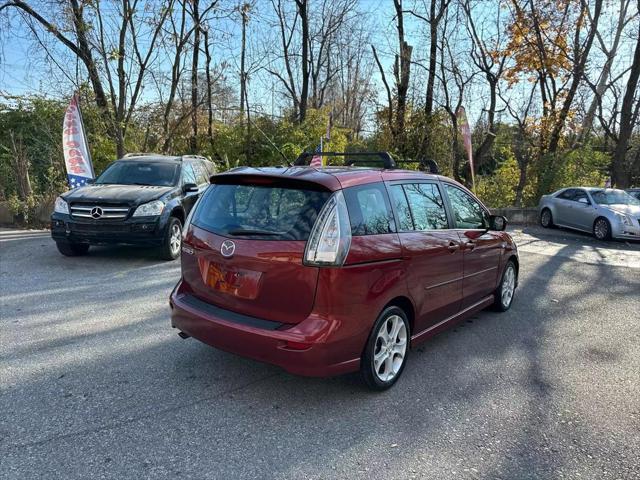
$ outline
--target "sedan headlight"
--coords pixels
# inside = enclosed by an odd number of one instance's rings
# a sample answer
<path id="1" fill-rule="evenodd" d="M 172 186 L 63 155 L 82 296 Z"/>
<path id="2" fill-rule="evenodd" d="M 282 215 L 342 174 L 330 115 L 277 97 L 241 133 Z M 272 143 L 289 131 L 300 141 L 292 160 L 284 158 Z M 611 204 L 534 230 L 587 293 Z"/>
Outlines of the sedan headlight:
<path id="1" fill-rule="evenodd" d="M 67 202 L 61 197 L 57 197 L 55 201 L 54 210 L 55 213 L 69 214 L 69 207 Z"/>
<path id="2" fill-rule="evenodd" d="M 157 216 L 161 214 L 164 208 L 165 204 L 160 200 L 157 200 L 140 205 L 137 207 L 132 217 L 149 216 Z"/>
<path id="3" fill-rule="evenodd" d="M 622 213 L 620 213 L 616 212 L 615 214 L 617 219 L 619 220 L 622 225 L 629 226 L 633 226 L 633 221 L 631 217 Z"/>

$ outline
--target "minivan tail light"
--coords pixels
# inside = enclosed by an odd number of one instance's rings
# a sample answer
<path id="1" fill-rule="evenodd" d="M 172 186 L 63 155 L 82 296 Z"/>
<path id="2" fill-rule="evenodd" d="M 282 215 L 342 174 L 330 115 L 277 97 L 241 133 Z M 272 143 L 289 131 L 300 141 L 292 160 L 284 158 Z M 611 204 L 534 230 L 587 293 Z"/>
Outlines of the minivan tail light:
<path id="1" fill-rule="evenodd" d="M 304 260 L 306 265 L 321 266 L 340 266 L 344 263 L 350 247 L 351 239 L 351 231 L 347 207 L 342 191 L 337 191 L 328 200 L 322 209 L 315 223 L 306 246 Z"/>

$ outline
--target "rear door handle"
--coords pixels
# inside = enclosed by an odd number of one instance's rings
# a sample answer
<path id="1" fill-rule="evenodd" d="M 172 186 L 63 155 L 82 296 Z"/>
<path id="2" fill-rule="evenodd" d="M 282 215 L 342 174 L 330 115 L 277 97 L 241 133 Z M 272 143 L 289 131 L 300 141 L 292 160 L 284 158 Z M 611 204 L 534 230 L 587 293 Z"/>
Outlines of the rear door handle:
<path id="1" fill-rule="evenodd" d="M 461 245 L 455 242 L 451 241 L 447 247 L 450 252 L 453 253 L 459 249 Z"/>
<path id="2" fill-rule="evenodd" d="M 475 248 L 476 244 L 474 241 L 469 241 L 465 242 L 465 248 L 469 250 L 473 250 Z"/>

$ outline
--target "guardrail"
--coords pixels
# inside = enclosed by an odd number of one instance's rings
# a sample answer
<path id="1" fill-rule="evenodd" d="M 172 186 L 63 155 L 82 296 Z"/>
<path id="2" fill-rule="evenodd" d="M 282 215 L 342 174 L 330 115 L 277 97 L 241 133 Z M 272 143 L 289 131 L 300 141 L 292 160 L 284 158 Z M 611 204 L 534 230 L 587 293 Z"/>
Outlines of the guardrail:
<path id="1" fill-rule="evenodd" d="M 496 215 L 500 215 L 505 216 L 510 224 L 538 224 L 538 212 L 537 208 L 524 208 L 508 207 L 506 208 L 492 208 L 491 212 Z"/>

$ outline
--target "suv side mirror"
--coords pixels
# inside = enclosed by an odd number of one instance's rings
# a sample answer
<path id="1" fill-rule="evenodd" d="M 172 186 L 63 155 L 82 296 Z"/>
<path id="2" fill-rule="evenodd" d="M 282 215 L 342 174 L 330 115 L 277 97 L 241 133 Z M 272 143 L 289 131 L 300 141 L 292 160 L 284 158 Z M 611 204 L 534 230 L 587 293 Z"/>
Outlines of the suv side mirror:
<path id="1" fill-rule="evenodd" d="M 194 183 L 185 183 L 182 187 L 183 192 L 186 193 L 192 193 L 197 192 L 199 191 L 198 186 Z"/>
<path id="2" fill-rule="evenodd" d="M 508 223 L 506 217 L 497 215 L 491 215 L 490 218 L 490 229 L 496 231 L 502 231 L 506 230 L 507 224 Z"/>

